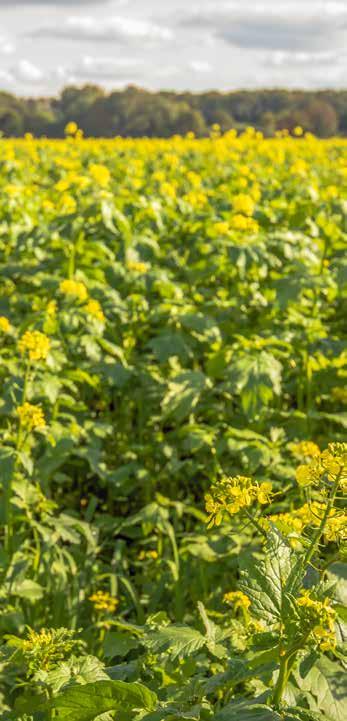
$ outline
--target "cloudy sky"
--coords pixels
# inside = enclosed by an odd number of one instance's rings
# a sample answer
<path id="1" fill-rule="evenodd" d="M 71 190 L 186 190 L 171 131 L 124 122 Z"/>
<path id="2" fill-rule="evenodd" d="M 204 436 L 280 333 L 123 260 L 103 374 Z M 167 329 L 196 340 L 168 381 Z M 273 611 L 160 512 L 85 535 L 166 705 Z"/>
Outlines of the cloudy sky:
<path id="1" fill-rule="evenodd" d="M 109 89 L 133 83 L 152 89 L 202 90 L 213 88 L 223 89 L 267 87 L 338 88 L 347 86 L 347 0 L 240 0 L 234 3 L 218 0 L 104 0 L 0 0 L 0 89 L 12 91 L 22 95 L 52 94 L 67 84 L 99 83 Z"/>

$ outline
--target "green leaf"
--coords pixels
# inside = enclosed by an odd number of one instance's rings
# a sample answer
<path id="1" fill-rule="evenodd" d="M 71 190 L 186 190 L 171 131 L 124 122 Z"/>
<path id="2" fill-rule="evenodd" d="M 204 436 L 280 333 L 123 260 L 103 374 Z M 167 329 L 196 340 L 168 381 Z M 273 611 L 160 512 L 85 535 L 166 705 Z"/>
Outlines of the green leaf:
<path id="1" fill-rule="evenodd" d="M 181 422 L 194 411 L 199 402 L 202 393 L 210 386 L 210 382 L 204 374 L 199 371 L 187 371 L 176 376 L 174 380 L 169 384 L 167 393 L 162 403 L 164 417 L 169 418 L 173 417 L 176 421 Z"/>
<path id="2" fill-rule="evenodd" d="M 345 721 L 347 717 L 347 678 L 346 674 L 337 663 L 331 661 L 326 657 L 321 657 L 306 675 L 304 678 L 297 676 L 297 682 L 301 691 L 309 692 L 314 698 L 315 703 L 312 710 L 317 711 L 321 711 L 329 721 Z"/>
<path id="3" fill-rule="evenodd" d="M 62 687 L 71 682 L 79 684 L 86 684 L 103 680 L 108 680 L 108 676 L 104 670 L 102 662 L 94 656 L 87 656 L 79 658 L 72 656 L 69 660 L 61 663 L 53 670 L 46 673 L 42 679 L 47 685 L 51 687 L 54 693 L 58 693 Z"/>
<path id="4" fill-rule="evenodd" d="M 256 416 L 264 405 L 269 405 L 273 398 L 274 394 L 280 395 L 281 391 L 281 379 L 282 365 L 273 355 L 266 351 L 262 351 L 254 356 L 243 356 L 231 364 L 231 368 L 229 372 L 229 377 L 226 386 L 233 393 L 239 393 L 241 396 L 241 402 L 244 412 L 252 417 Z"/>
<path id="5" fill-rule="evenodd" d="M 2 483 L 6 485 L 11 478 L 13 473 L 15 461 L 15 454 L 13 449 L 4 447 L 0 447 L 0 460 L 1 474 L 0 478 Z"/>
<path id="6" fill-rule="evenodd" d="M 171 332 L 173 333 L 164 333 L 150 341 L 149 346 L 151 348 L 159 363 L 165 363 L 170 357 L 177 356 L 184 362 L 189 358 L 189 351 L 181 334 Z"/>
<path id="7" fill-rule="evenodd" d="M 41 585 L 34 581 L 29 579 L 23 579 L 25 580 L 18 581 L 13 585 L 12 590 L 13 595 L 17 596 L 24 599 L 34 602 L 41 599 L 43 596 L 44 591 Z"/>
<path id="8" fill-rule="evenodd" d="M 118 656 L 121 657 L 126 657 L 131 650 L 138 648 L 139 644 L 138 640 L 132 638 L 128 635 L 124 633 L 113 631 L 107 633 L 104 642 L 104 652 L 105 658 L 111 659 Z"/>
<path id="9" fill-rule="evenodd" d="M 56 712 L 56 717 L 60 721 L 92 721 L 102 714 L 110 711 L 140 709 L 152 710 L 155 706 L 157 701 L 156 695 L 140 683 L 128 683 L 121 681 L 99 681 L 92 683 L 68 688 L 51 702 L 51 709 Z"/>
<path id="10" fill-rule="evenodd" d="M 268 706 L 257 702 L 256 700 L 252 701 L 244 699 L 241 699 L 226 706 L 214 716 L 215 721 L 283 721 L 283 716 L 279 714 Z"/>
<path id="11" fill-rule="evenodd" d="M 261 619 L 271 625 L 287 620 L 286 613 L 289 607 L 293 613 L 291 596 L 293 589 L 297 584 L 297 579 L 300 575 L 300 568 L 297 564 L 295 555 L 291 548 L 274 527 L 269 533 L 265 551 L 265 558 L 261 561 L 252 557 L 247 557 L 240 562 L 242 582 L 242 590 L 250 597 L 252 604 L 252 612 Z"/>
<path id="12" fill-rule="evenodd" d="M 182 658 L 188 657 L 206 645 L 206 638 L 198 631 L 186 625 L 172 625 L 153 632 L 149 633 L 146 640 L 150 648 L 155 652 L 161 653 L 167 651 L 173 661 Z"/>

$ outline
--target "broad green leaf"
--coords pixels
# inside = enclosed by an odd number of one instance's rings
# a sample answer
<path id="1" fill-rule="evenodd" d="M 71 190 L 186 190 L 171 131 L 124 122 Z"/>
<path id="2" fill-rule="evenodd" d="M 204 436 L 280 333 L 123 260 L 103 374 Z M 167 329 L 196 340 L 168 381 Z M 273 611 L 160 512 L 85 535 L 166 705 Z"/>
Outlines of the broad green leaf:
<path id="1" fill-rule="evenodd" d="M 228 379 L 225 385 L 232 394 L 241 394 L 241 401 L 244 412 L 252 418 L 258 414 L 263 406 L 267 406 L 272 400 L 274 395 L 280 396 L 281 390 L 281 380 L 282 366 L 276 357 L 267 351 L 262 351 L 255 355 L 246 355 L 234 361 L 232 359 L 230 369 L 228 373 Z"/>
<path id="2" fill-rule="evenodd" d="M 347 717 L 347 676 L 345 672 L 337 663 L 332 661 L 326 657 L 321 657 L 303 678 L 298 674 L 296 674 L 296 680 L 301 691 L 309 692 L 314 697 L 314 704 L 311 710 L 322 712 L 328 721 L 345 721 Z"/>
<path id="3" fill-rule="evenodd" d="M 260 560 L 248 556 L 240 561 L 242 588 L 252 601 L 252 612 L 259 618 L 271 625 L 286 621 L 286 613 L 289 605 L 293 611 L 290 596 L 296 581 L 296 571 L 297 563 L 295 555 L 290 546 L 274 527 L 268 534 L 264 560 Z"/>
<path id="4" fill-rule="evenodd" d="M 265 704 L 259 703 L 256 700 L 252 701 L 244 699 L 240 699 L 240 700 L 232 702 L 226 706 L 214 716 L 214 721 L 283 721 L 283 716 L 278 713 Z"/>
<path id="5" fill-rule="evenodd" d="M 171 625 L 156 631 L 149 633 L 147 637 L 146 642 L 151 649 L 155 652 L 160 653 L 167 651 L 173 661 L 182 658 L 188 657 L 201 649 L 206 643 L 206 638 L 198 631 L 188 626 L 182 625 Z"/>
<path id="6" fill-rule="evenodd" d="M 120 681 L 99 681 L 82 685 L 78 685 L 68 688 L 57 696 L 51 703 L 51 707 L 55 712 L 55 717 L 61 721 L 92 721 L 102 714 L 110 711 L 140 709 L 146 709 L 150 710 L 154 708 L 157 700 L 155 694 L 140 683 L 127 683 Z"/>
<path id="7" fill-rule="evenodd" d="M 33 603 L 43 597 L 44 591 L 43 587 L 35 581 L 29 579 L 25 579 L 20 581 L 15 582 L 12 588 L 12 593 L 20 598 L 26 599 Z"/>
<path id="8" fill-rule="evenodd" d="M 138 640 L 131 638 L 131 636 L 124 633 L 113 631 L 109 631 L 106 635 L 104 642 L 104 652 L 105 658 L 110 659 L 118 656 L 121 657 L 126 657 L 131 650 L 138 648 L 139 644 Z"/>

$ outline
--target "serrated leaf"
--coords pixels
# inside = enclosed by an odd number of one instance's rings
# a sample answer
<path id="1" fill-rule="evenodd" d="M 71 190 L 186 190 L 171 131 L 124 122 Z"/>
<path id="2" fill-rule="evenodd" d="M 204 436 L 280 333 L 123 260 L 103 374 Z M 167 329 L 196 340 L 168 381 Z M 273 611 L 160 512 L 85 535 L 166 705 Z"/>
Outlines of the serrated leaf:
<path id="1" fill-rule="evenodd" d="M 242 699 L 231 703 L 226 706 L 219 712 L 215 715 L 214 720 L 217 721 L 283 721 L 283 716 L 278 713 L 265 704 L 259 703 L 255 700 L 253 701 Z"/>
<path id="2" fill-rule="evenodd" d="M 264 560 L 260 561 L 250 557 L 241 560 L 240 564 L 242 580 L 241 584 L 242 590 L 250 597 L 252 604 L 252 612 L 258 617 L 272 625 L 285 620 L 285 613 L 291 603 L 291 596 L 295 578 L 296 558 L 291 548 L 274 527 L 269 533 Z"/>
<path id="3" fill-rule="evenodd" d="M 337 663 L 331 661 L 325 657 L 321 657 L 304 678 L 297 676 L 297 681 L 301 691 L 307 691 L 313 696 L 317 707 L 312 709 L 321 711 L 329 721 L 345 721 L 347 717 L 347 678 L 346 674 Z"/>
<path id="4" fill-rule="evenodd" d="M 128 683 L 121 681 L 99 681 L 83 685 L 70 687 L 53 699 L 50 706 L 55 712 L 55 717 L 61 721 L 92 721 L 102 714 L 109 711 L 139 709 L 153 709 L 157 701 L 156 695 L 140 683 Z"/>
<path id="5" fill-rule="evenodd" d="M 188 657 L 201 649 L 206 643 L 206 639 L 200 632 L 195 629 L 185 625 L 172 625 L 150 633 L 147 638 L 147 643 L 151 649 L 155 652 L 161 653 L 167 651 L 173 661 L 182 658 Z"/>

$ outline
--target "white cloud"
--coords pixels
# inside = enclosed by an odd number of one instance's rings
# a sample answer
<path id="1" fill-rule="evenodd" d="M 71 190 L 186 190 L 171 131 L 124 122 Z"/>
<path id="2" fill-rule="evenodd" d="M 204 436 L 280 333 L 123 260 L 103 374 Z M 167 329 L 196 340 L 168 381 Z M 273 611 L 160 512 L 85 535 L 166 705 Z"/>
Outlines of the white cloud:
<path id="1" fill-rule="evenodd" d="M 13 42 L 8 39 L 7 37 L 0 35 L 0 53 L 4 55 L 8 55 L 12 54 L 15 50 L 15 46 Z"/>
<path id="2" fill-rule="evenodd" d="M 56 6 L 54 7 L 77 5 L 75 6 L 95 5 L 95 0 L 0 0 L 0 10 L 2 7 L 9 8 L 20 6 Z M 98 0 L 99 2 L 104 4 L 108 3 L 113 0 Z"/>
<path id="3" fill-rule="evenodd" d="M 290 52 L 279 50 L 267 56 L 264 60 L 264 65 L 272 67 L 288 67 L 288 65 L 299 67 L 302 66 L 310 66 L 310 67 L 338 65 L 343 64 L 347 62 L 347 55 L 344 55 L 337 51 L 332 50 L 313 52 L 302 51 L 298 52 Z"/>
<path id="4" fill-rule="evenodd" d="M 66 77 L 73 77 L 80 81 L 94 81 L 98 82 L 107 81 L 113 81 L 117 82 L 125 79 L 130 80 L 138 79 L 143 77 L 143 63 L 139 60 L 131 58 L 107 58 L 88 56 L 84 56 L 79 62 L 64 71 Z"/>
<path id="5" fill-rule="evenodd" d="M 206 61 L 204 61 L 194 60 L 190 62 L 190 67 L 194 72 L 199 73 L 209 73 L 212 71 L 212 67 L 210 63 Z"/>
<path id="6" fill-rule="evenodd" d="M 32 83 L 36 83 L 40 82 L 44 80 L 45 76 L 44 72 L 38 67 L 26 59 L 20 59 L 14 66 L 9 69 L 14 78 L 19 81 L 24 82 L 28 81 Z"/>
<path id="7" fill-rule="evenodd" d="M 339 3 L 317 3 L 311 6 L 303 3 L 275 3 L 244 5 L 226 3 L 214 8 L 192 12 L 183 13 L 178 22 L 179 27 L 188 29 L 192 32 L 207 31 L 228 45 L 244 49 L 265 50 L 282 50 L 297 52 L 301 50 L 314 51 L 331 48 L 331 46 L 344 47 L 346 40 L 347 18 L 347 8 Z"/>
<path id="8" fill-rule="evenodd" d="M 14 79 L 12 74 L 9 71 L 5 70 L 0 70 L 0 82 L 5 84 L 6 85 L 13 83 Z"/>
<path id="9" fill-rule="evenodd" d="M 113 16 L 109 18 L 100 20 L 92 16 L 77 16 L 69 18 L 59 26 L 55 25 L 40 28 L 30 34 L 35 37 L 56 38 L 77 41 L 112 42 L 117 41 L 122 43 L 132 41 L 163 41 L 171 39 L 173 36 L 172 30 L 164 26 L 159 25 L 148 20 L 119 16 Z"/>

